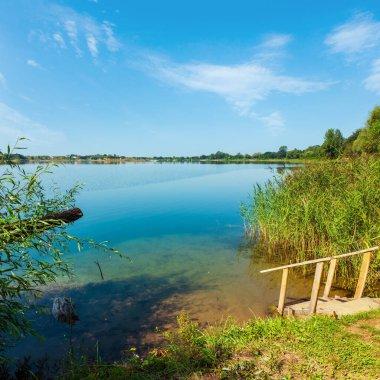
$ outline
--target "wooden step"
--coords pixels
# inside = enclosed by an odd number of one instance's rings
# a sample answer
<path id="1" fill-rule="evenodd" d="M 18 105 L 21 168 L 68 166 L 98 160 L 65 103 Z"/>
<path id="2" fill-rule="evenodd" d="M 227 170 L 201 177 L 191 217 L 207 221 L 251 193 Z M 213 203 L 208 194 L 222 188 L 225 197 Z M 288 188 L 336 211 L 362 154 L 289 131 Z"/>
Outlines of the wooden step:
<path id="1" fill-rule="evenodd" d="M 380 299 L 366 297 L 357 299 L 344 297 L 327 298 L 319 297 L 317 303 L 316 314 L 330 315 L 338 318 L 344 315 L 349 315 L 372 310 L 375 309 L 380 308 Z M 309 315 L 310 309 L 310 299 L 303 299 L 285 304 L 284 315 L 289 316 L 293 315 L 296 316 L 304 316 Z"/>

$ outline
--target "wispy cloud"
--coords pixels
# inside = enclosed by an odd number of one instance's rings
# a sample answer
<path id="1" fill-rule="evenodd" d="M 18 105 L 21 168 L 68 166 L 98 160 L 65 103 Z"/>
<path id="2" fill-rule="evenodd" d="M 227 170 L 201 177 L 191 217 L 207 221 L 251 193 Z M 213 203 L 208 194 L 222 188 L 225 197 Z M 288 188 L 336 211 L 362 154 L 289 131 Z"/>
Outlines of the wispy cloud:
<path id="1" fill-rule="evenodd" d="M 77 55 L 81 55 L 81 51 L 79 47 L 78 46 L 78 33 L 77 26 L 75 21 L 71 19 L 67 19 L 63 20 L 64 29 L 71 44 L 77 54 Z"/>
<path id="2" fill-rule="evenodd" d="M 268 49 L 272 49 L 281 48 L 287 46 L 293 39 L 293 37 L 289 34 L 272 34 L 265 36 L 261 45 L 259 46 L 262 48 Z"/>
<path id="3" fill-rule="evenodd" d="M 0 87 L 5 88 L 6 88 L 6 80 L 3 74 L 0 72 Z"/>
<path id="4" fill-rule="evenodd" d="M 29 103 L 34 103 L 34 100 L 30 97 L 26 95 L 22 94 L 19 94 L 20 99 L 21 99 Z"/>
<path id="5" fill-rule="evenodd" d="M 380 59 L 376 59 L 373 63 L 372 65 L 372 69 L 369 76 L 364 80 L 364 85 L 367 90 L 372 91 L 379 95 L 380 95 Z"/>
<path id="6" fill-rule="evenodd" d="M 380 21 L 375 20 L 371 13 L 368 12 L 364 13 L 357 13 L 351 19 L 335 28 L 326 38 L 325 42 L 329 47 L 332 53 L 340 54 L 344 56 L 348 62 L 356 64 L 368 64 L 372 61 L 372 67 L 369 69 L 370 73 L 367 78 L 363 81 L 364 87 L 368 90 L 380 95 L 380 60 L 378 56 L 380 48 Z"/>
<path id="7" fill-rule="evenodd" d="M 30 66 L 37 68 L 40 68 L 39 62 L 38 64 L 35 60 L 31 59 L 28 59 L 26 63 Z"/>
<path id="8" fill-rule="evenodd" d="M 98 42 L 94 36 L 90 34 L 86 37 L 87 41 L 87 45 L 90 52 L 93 57 L 96 58 L 98 54 L 98 50 L 97 46 Z"/>
<path id="9" fill-rule="evenodd" d="M 7 141 L 11 143 L 15 142 L 18 137 L 27 137 L 32 141 L 40 144 L 45 143 L 52 142 L 52 140 L 60 140 L 65 136 L 60 132 L 54 131 L 36 122 L 14 109 L 4 103 L 0 102 L 0 141 Z"/>
<path id="10" fill-rule="evenodd" d="M 269 127 L 272 132 L 276 134 L 277 133 L 281 131 L 285 128 L 285 120 L 280 112 L 276 111 L 266 115 L 262 116 L 258 115 L 255 117 Z"/>
<path id="11" fill-rule="evenodd" d="M 61 33 L 54 33 L 52 37 L 53 37 L 53 39 L 58 45 L 61 49 L 66 49 L 67 47 L 66 43 Z"/>
<path id="12" fill-rule="evenodd" d="M 145 67 L 149 74 L 168 84 L 185 88 L 192 90 L 209 92 L 221 97 L 232 106 L 239 115 L 256 119 L 270 127 L 282 128 L 286 124 L 283 118 L 277 110 L 268 115 L 259 115 L 255 109 L 255 104 L 276 93 L 299 95 L 304 93 L 324 90 L 333 83 L 321 81 L 312 81 L 301 78 L 279 74 L 259 62 L 253 61 L 235 65 L 220 65 L 205 63 L 197 63 L 179 64 L 157 56 L 149 55 Z"/>
<path id="13" fill-rule="evenodd" d="M 380 45 L 380 22 L 376 21 L 371 13 L 357 13 L 350 20 L 338 26 L 329 34 L 325 40 L 326 45 L 329 47 L 331 52 L 343 54 L 349 60 L 354 60 L 359 59 L 364 52 L 367 52 L 372 50 Z"/>
<path id="14" fill-rule="evenodd" d="M 47 8 L 47 18 L 51 24 L 43 30 L 35 31 L 31 32 L 32 37 L 37 35 L 42 43 L 53 45 L 57 48 L 62 49 L 72 49 L 78 57 L 81 57 L 87 52 L 95 59 L 99 57 L 102 51 L 115 52 L 119 51 L 122 45 L 115 35 L 114 30 L 115 26 L 106 20 L 100 21 L 87 14 L 78 12 L 71 8 L 58 5 L 52 5 Z"/>
<path id="15" fill-rule="evenodd" d="M 107 21 L 102 22 L 102 28 L 104 32 L 105 36 L 105 43 L 109 51 L 114 52 L 118 51 L 119 50 L 121 45 L 114 35 L 114 33 L 112 27 L 115 26 Z"/>
<path id="16" fill-rule="evenodd" d="M 279 58 L 284 57 L 287 53 L 287 47 L 293 40 L 293 36 L 289 34 L 268 34 L 263 37 L 262 42 L 255 47 L 254 52 L 255 50 L 254 58 L 256 61 L 260 61 L 273 64 L 277 62 Z"/>

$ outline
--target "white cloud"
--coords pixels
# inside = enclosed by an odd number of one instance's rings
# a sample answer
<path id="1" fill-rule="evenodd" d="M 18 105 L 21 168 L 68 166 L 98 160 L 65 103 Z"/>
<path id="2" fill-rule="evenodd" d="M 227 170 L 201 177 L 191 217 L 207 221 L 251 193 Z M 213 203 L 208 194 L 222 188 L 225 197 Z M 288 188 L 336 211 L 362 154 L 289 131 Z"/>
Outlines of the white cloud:
<path id="1" fill-rule="evenodd" d="M 270 128 L 272 132 L 276 133 L 282 131 L 285 127 L 285 121 L 283 117 L 280 112 L 276 111 L 264 116 L 257 116 L 258 120 L 262 121 L 265 124 Z"/>
<path id="2" fill-rule="evenodd" d="M 377 60 L 373 61 L 372 68 L 370 75 L 365 79 L 364 84 L 365 88 L 370 91 L 372 91 L 379 95 L 380 95 L 380 59 L 375 59 Z"/>
<path id="3" fill-rule="evenodd" d="M 121 44 L 115 36 L 114 31 L 114 25 L 106 21 L 98 21 L 89 15 L 77 12 L 68 7 L 54 5 L 49 8 L 51 16 L 50 20 L 54 29 L 54 33 L 48 32 L 49 38 L 44 39 L 52 42 L 61 49 L 66 49 L 69 45 L 73 48 L 77 56 L 82 56 L 86 50 L 93 58 L 97 58 L 100 53 L 102 48 L 110 52 L 116 52 L 121 49 Z M 47 36 L 45 31 L 44 35 Z"/>
<path id="4" fill-rule="evenodd" d="M 60 33 L 54 33 L 53 35 L 53 39 L 58 45 L 61 49 L 65 49 L 67 47 L 64 39 Z"/>
<path id="5" fill-rule="evenodd" d="M 329 47 L 331 52 L 344 54 L 348 60 L 358 59 L 362 53 L 372 50 L 380 45 L 380 22 L 374 20 L 371 13 L 360 13 L 357 14 L 345 23 L 338 26 L 329 34 L 325 40 L 325 42 Z"/>
<path id="6" fill-rule="evenodd" d="M 87 38 L 87 45 L 89 50 L 91 54 L 94 58 L 97 57 L 98 53 L 97 43 L 98 43 L 96 39 L 93 35 L 88 35 Z"/>
<path id="7" fill-rule="evenodd" d="M 6 80 L 3 74 L 0 72 L 0 87 L 6 88 Z"/>
<path id="8" fill-rule="evenodd" d="M 22 94 L 19 94 L 19 97 L 23 100 L 29 103 L 34 103 L 34 100 L 30 97 L 26 95 Z"/>
<path id="9" fill-rule="evenodd" d="M 32 59 L 28 59 L 27 62 L 27 64 L 33 67 L 37 68 L 41 67 L 40 66 L 36 61 Z"/>
<path id="10" fill-rule="evenodd" d="M 264 36 L 261 43 L 255 47 L 254 60 L 269 63 L 276 63 L 280 57 L 281 58 L 286 55 L 286 47 L 293 41 L 293 36 L 289 34 L 269 34 Z"/>
<path id="11" fill-rule="evenodd" d="M 12 144 L 20 137 L 26 137 L 35 142 L 40 143 L 49 143 L 55 140 L 59 140 L 64 137 L 62 133 L 50 129 L 32 120 L 4 103 L 0 102 L 0 141 L 7 141 Z"/>
<path id="12" fill-rule="evenodd" d="M 177 64 L 165 59 L 151 55 L 147 57 L 148 63 L 145 68 L 151 75 L 169 84 L 193 90 L 209 92 L 219 96 L 229 103 L 238 114 L 258 120 L 270 127 L 283 128 L 285 124 L 283 117 L 275 111 L 268 115 L 258 115 L 254 109 L 256 103 L 265 99 L 274 93 L 279 93 L 299 95 L 308 92 L 320 91 L 327 88 L 333 83 L 329 82 L 312 81 L 296 77 L 278 74 L 262 64 L 254 61 L 235 65 L 220 65 L 204 63 Z"/>
<path id="13" fill-rule="evenodd" d="M 284 47 L 290 43 L 293 39 L 292 35 L 286 34 L 270 34 L 272 35 L 267 35 L 260 46 L 261 48 L 272 49 L 280 48 Z"/>
<path id="14" fill-rule="evenodd" d="M 118 51 L 120 47 L 120 45 L 119 41 L 115 38 L 114 33 L 112 28 L 112 24 L 106 21 L 104 21 L 102 27 L 104 31 L 106 37 L 105 42 L 109 51 L 114 52 Z"/>
<path id="15" fill-rule="evenodd" d="M 380 59 L 373 59 L 379 54 L 380 48 L 380 21 L 375 20 L 371 13 L 367 12 L 365 13 L 359 13 L 355 15 L 347 22 L 336 27 L 325 39 L 325 43 L 329 46 L 332 53 L 340 53 L 349 61 L 354 63 L 367 64 L 372 60 L 372 65 L 369 76 L 363 82 L 364 87 L 368 90 L 380 95 Z"/>
<path id="16" fill-rule="evenodd" d="M 63 21 L 64 27 L 65 30 L 70 42 L 74 49 L 77 55 L 81 55 L 81 51 L 79 47 L 78 46 L 78 33 L 76 23 L 75 21 L 70 19 L 68 21 L 67 19 Z"/>

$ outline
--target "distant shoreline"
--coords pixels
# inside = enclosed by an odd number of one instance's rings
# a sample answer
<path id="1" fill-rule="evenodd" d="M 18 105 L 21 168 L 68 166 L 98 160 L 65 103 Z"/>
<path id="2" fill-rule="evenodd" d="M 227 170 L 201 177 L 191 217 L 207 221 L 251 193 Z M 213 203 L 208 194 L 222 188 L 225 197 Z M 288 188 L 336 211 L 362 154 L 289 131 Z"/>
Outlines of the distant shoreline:
<path id="1" fill-rule="evenodd" d="M 0 165 L 4 165 L 8 163 L 19 164 L 95 164 L 104 165 L 111 164 L 109 165 L 131 163 L 189 163 L 212 164 L 289 164 L 296 164 L 316 162 L 320 160 L 316 159 L 207 159 L 181 158 L 174 157 L 172 158 L 110 158 L 92 159 L 72 158 L 53 157 L 49 159 L 33 157 L 34 158 L 19 159 L 1 160 Z"/>

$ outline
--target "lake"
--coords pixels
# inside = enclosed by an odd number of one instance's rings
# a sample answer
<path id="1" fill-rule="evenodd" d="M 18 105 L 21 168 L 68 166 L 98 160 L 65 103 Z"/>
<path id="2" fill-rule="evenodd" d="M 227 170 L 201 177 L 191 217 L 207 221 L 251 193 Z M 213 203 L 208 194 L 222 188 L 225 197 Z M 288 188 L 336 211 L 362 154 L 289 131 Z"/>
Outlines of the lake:
<path id="1" fill-rule="evenodd" d="M 132 347 L 145 351 L 161 340 L 155 332 L 156 327 L 163 330 L 173 328 L 176 317 L 182 310 L 187 311 L 191 318 L 202 324 L 213 323 L 231 316 L 240 321 L 267 315 L 269 308 L 277 303 L 281 273 L 260 274 L 259 270 L 275 265 L 252 255 L 252 244 L 245 238 L 239 210 L 241 202 L 246 200 L 255 182 L 262 183 L 276 175 L 276 170 L 284 165 L 270 164 L 208 164 L 128 163 L 117 165 L 65 165 L 55 169 L 53 174 L 45 180 L 48 186 L 55 182 L 62 190 L 80 182 L 85 186 L 76 200 L 85 215 L 70 227 L 69 232 L 78 236 L 105 241 L 127 255 L 130 260 L 92 250 L 85 250 L 68 254 L 76 277 L 69 279 L 62 279 L 47 290 L 39 302 L 47 311 L 46 315 L 33 317 L 35 328 L 46 337 L 43 343 L 34 337 L 23 340 L 11 352 L 14 356 L 32 355 L 35 359 L 47 355 L 56 359 L 67 351 L 70 333 L 75 350 L 93 354 L 98 346 L 101 357 L 109 361 L 122 358 L 122 351 Z M 70 331 L 67 326 L 56 321 L 49 313 L 53 298 L 59 296 L 72 297 L 81 320 Z M 292 276 L 289 281 L 289 295 L 293 297 L 308 296 L 310 282 Z M 103 281 L 95 260 L 99 262 L 104 276 Z M 25 165 L 31 171 L 34 165 Z"/>

